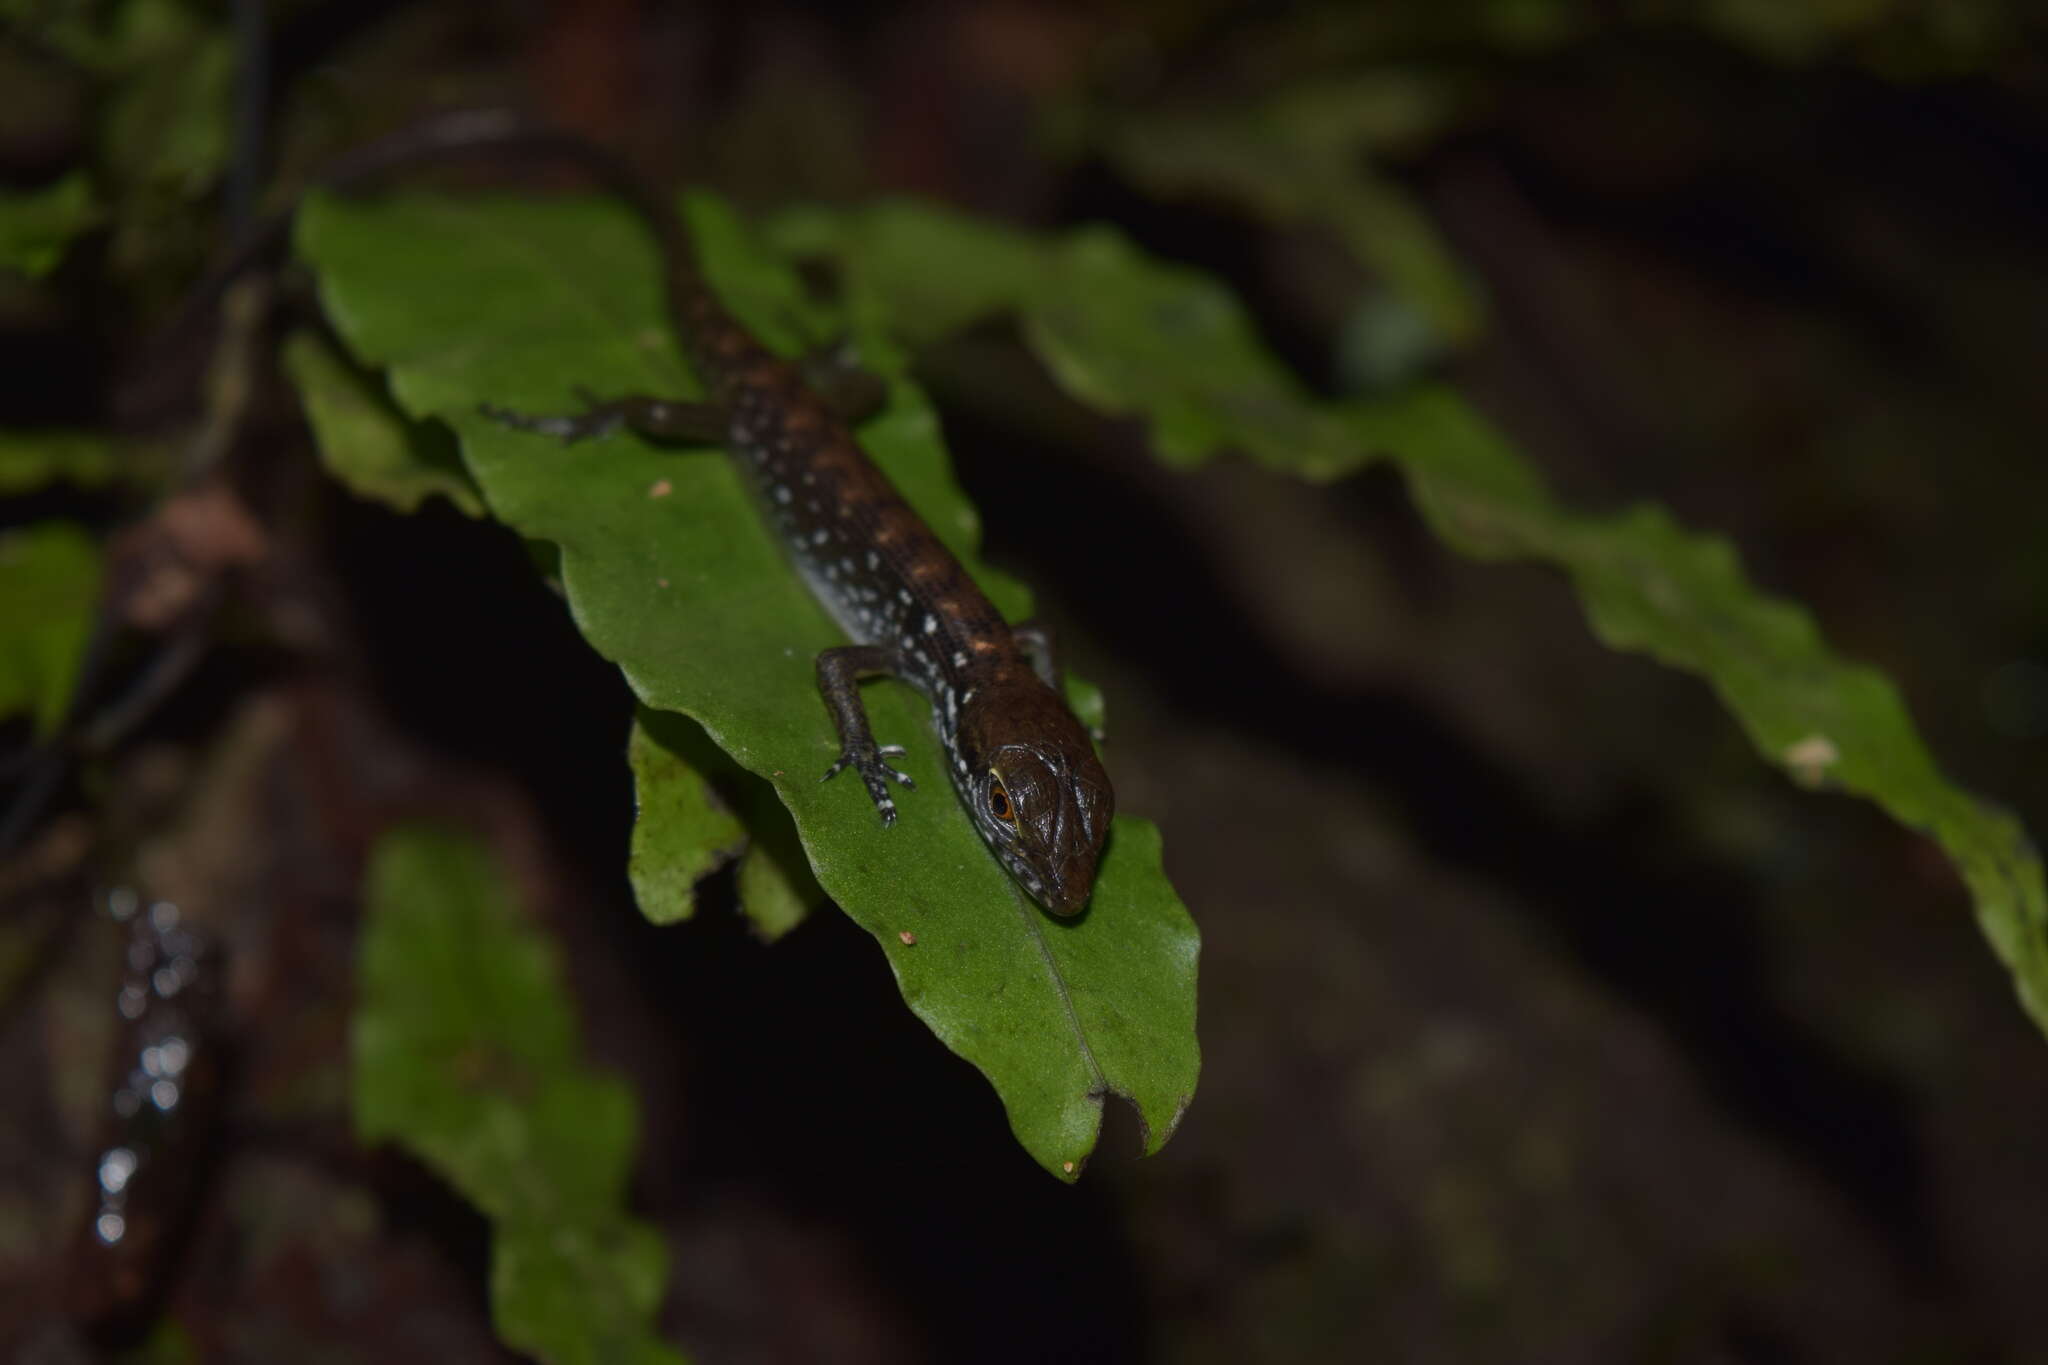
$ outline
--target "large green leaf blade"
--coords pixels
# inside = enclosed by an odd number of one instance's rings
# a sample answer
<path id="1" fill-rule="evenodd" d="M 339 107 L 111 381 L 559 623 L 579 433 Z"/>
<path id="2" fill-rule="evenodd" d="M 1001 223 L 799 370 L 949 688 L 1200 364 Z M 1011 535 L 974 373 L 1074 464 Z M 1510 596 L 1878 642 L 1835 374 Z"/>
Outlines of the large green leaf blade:
<path id="1" fill-rule="evenodd" d="M 1042 239 L 906 202 L 854 212 L 803 211 L 781 219 L 774 234 L 787 248 L 838 257 L 857 292 L 874 295 L 920 341 L 1002 310 L 1014 312 L 1049 370 L 1076 397 L 1105 411 L 1147 419 L 1160 458 L 1187 468 L 1232 450 L 1305 478 L 1331 479 L 1383 458 L 1404 471 L 1427 523 L 1451 547 L 1484 559 L 1536 559 L 1569 573 L 1597 637 L 1612 647 L 1641 652 L 1707 679 L 1765 757 L 1800 781 L 1861 795 L 1942 845 L 1968 885 L 1979 921 L 2035 1021 L 2048 1031 L 2048 891 L 2038 853 L 2018 820 L 1947 782 L 1922 743 L 1896 690 L 1878 671 L 1837 658 L 1804 608 L 1757 590 L 1726 541 L 1685 531 L 1657 507 L 1599 516 L 1564 509 L 1508 441 L 1450 389 L 1422 385 L 1381 400 L 1317 402 L 1260 342 L 1242 306 L 1209 276 L 1150 259 L 1118 234 L 1100 227 Z M 984 254 L 1002 261 L 999 272 L 980 267 Z"/>
<path id="2" fill-rule="evenodd" d="M 360 982 L 361 1004 L 353 1024 L 353 1106 L 357 1131 L 365 1142 L 392 1140 L 408 1147 L 490 1218 L 494 1226 L 492 1298 L 496 1328 L 507 1343 L 553 1365 L 681 1361 L 653 1333 L 652 1320 L 666 1272 L 666 1253 L 655 1233 L 624 1215 L 623 1203 L 637 1121 L 632 1096 L 618 1080 L 592 1070 L 584 1060 L 551 946 L 517 911 L 502 871 L 486 848 L 468 837 L 420 827 L 395 830 L 379 842 L 368 871 Z"/>
<path id="3" fill-rule="evenodd" d="M 819 783 L 838 747 L 813 681 L 812 656 L 844 640 L 791 571 L 722 455 L 656 448 L 626 434 L 571 447 L 507 429 L 478 415 L 479 402 L 547 412 L 571 408 L 576 387 L 685 397 L 696 391 L 661 314 L 653 249 L 640 226 L 610 202 L 462 202 L 409 198 L 377 204 L 319 200 L 301 218 L 301 248 L 320 270 L 328 313 L 359 358 L 390 368 L 392 394 L 409 415 L 447 419 L 492 513 L 528 537 L 556 543 L 571 615 L 598 652 L 618 662 L 646 706 L 691 715 L 740 766 L 770 781 L 793 817 L 818 884 L 880 943 L 908 1003 L 945 1043 L 990 1077 L 1021 1143 L 1047 1169 L 1071 1177 L 1093 1147 L 1105 1092 L 1132 1099 L 1156 1148 L 1169 1134 L 1193 1089 L 1199 1059 L 1193 1033 L 1196 931 L 1159 869 L 1157 838 L 1140 821 L 1118 821 L 1090 913 L 1070 923 L 1051 920 L 1028 901 L 989 855 L 950 792 L 924 703 L 900 684 L 872 684 L 864 694 L 878 736 L 910 747 L 904 765 L 920 786 L 885 829 L 856 782 Z M 1022 590 L 974 564 L 975 516 L 952 481 L 933 415 L 921 394 L 898 378 L 889 409 L 862 430 L 863 445 L 1013 618 L 1029 610 Z M 700 200 L 692 213 L 707 266 L 728 303 L 772 343 L 790 348 L 809 310 L 791 272 L 753 249 L 729 216 Z M 865 325 L 854 332 L 866 363 L 887 375 L 901 366 L 885 336 Z"/>

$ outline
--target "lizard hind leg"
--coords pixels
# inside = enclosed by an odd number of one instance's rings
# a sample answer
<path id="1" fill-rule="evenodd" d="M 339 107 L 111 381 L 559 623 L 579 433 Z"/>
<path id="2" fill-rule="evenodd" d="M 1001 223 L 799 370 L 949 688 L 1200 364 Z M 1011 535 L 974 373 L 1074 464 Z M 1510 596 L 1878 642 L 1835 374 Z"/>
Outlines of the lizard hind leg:
<path id="1" fill-rule="evenodd" d="M 850 426 L 858 426 L 881 412 L 887 405 L 889 397 L 888 385 L 880 376 L 860 366 L 849 344 L 840 342 L 808 352 L 799 362 L 806 384 L 822 397 L 833 411 Z"/>
<path id="2" fill-rule="evenodd" d="M 1059 693 L 1063 685 L 1062 657 L 1055 632 L 1050 625 L 1035 618 L 1011 626 L 1012 637 L 1025 652 L 1034 669 L 1049 688 Z"/>

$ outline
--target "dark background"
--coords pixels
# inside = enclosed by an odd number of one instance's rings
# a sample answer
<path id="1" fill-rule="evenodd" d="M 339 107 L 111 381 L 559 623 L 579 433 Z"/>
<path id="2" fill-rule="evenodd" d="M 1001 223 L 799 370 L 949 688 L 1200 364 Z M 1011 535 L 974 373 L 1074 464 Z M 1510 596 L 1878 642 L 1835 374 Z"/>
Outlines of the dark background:
<path id="1" fill-rule="evenodd" d="M 1228 463 L 1185 477 L 1152 464 L 1141 431 L 1068 405 L 1006 328 L 987 327 L 923 360 L 994 560 L 1033 583 L 1080 671 L 1106 687 L 1119 805 L 1164 825 L 1168 869 L 1202 928 L 1202 1090 L 1175 1140 L 1146 1162 L 1122 1113 L 1078 1188 L 1051 1181 L 1011 1142 L 992 1092 L 910 1018 L 866 937 L 830 910 L 766 948 L 725 908 L 661 932 L 639 920 L 621 873 L 631 815 L 622 682 L 584 648 L 514 539 L 436 507 L 404 520 L 319 483 L 286 393 L 267 400 L 234 472 L 272 552 L 236 589 L 206 663 L 119 754 L 69 788 L 7 884 L 41 954 L 0 1010 L 0 1345 L 55 1362 L 101 1350 L 53 1312 L 89 1164 L 111 930 L 82 913 L 110 855 L 196 889 L 232 951 L 234 1085 L 159 1292 L 189 1359 L 489 1359 L 483 1222 L 402 1157 L 356 1150 L 341 1101 L 356 865 L 393 813 L 463 811 L 496 834 L 566 946 L 592 1046 L 635 1080 L 645 1121 L 635 1202 L 675 1251 L 664 1324 L 701 1361 L 1318 1360 L 2033 1361 L 2048 1353 L 2048 1060 L 1936 848 L 1860 803 L 1799 791 L 1755 756 L 1703 685 L 1596 645 L 1556 571 L 1467 564 L 1434 544 L 1384 469 L 1320 489 Z M 514 99 L 761 208 L 906 190 L 1040 227 L 1109 219 L 1153 252 L 1221 274 L 1310 385 L 1345 392 L 1344 327 L 1388 292 L 1317 223 L 1275 223 L 1227 194 L 1165 201 L 1096 149 L 1086 130 L 1162 109 L 1222 113 L 1314 80 L 1395 74 L 1455 92 L 1455 113 L 1375 162 L 1422 207 L 1489 301 L 1483 335 L 1403 362 L 1454 379 L 1579 507 L 1653 500 L 1736 542 L 1758 583 L 1811 605 L 1835 646 L 1894 677 L 1947 772 L 2041 828 L 2048 819 L 2048 269 L 2048 118 L 2041 27 L 2020 4 L 1502 4 L 656 6 L 613 0 L 583 6 L 287 5 L 268 16 L 270 159 L 300 166 L 429 105 Z M 0 298 L 0 387 L 8 426 L 109 421 L 143 329 L 173 292 L 97 243 L 45 286 Z M 94 86 L 20 30 L 0 42 L 4 173 L 25 185 L 93 152 Z M 116 523 L 116 498 L 71 490 L 6 507 L 10 525 L 58 512 Z"/>

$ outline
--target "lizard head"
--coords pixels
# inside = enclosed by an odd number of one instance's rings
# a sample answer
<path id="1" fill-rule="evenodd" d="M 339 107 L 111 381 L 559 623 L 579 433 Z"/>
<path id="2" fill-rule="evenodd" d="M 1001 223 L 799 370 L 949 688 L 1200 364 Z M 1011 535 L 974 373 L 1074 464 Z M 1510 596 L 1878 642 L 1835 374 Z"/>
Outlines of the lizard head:
<path id="1" fill-rule="evenodd" d="M 962 801 L 983 838 L 1011 876 L 1053 915 L 1079 914 L 1088 901 L 1114 809 L 1113 790 L 1086 731 L 1058 695 L 1032 674 L 971 692 L 960 714 L 953 778 Z"/>

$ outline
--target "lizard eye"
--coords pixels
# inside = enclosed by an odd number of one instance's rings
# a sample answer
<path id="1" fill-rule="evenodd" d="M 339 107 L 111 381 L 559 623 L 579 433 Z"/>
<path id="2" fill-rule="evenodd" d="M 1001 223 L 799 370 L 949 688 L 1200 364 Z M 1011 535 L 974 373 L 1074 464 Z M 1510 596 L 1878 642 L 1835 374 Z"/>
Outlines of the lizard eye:
<path id="1" fill-rule="evenodd" d="M 1003 784 L 999 778 L 992 780 L 986 799 L 989 812 L 998 819 L 1014 824 L 1016 819 L 1013 805 Z"/>

